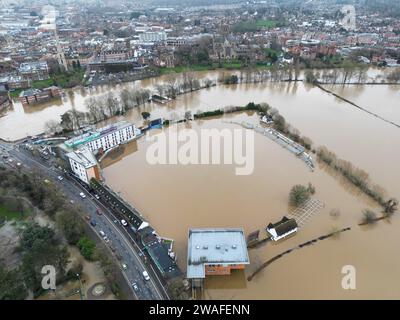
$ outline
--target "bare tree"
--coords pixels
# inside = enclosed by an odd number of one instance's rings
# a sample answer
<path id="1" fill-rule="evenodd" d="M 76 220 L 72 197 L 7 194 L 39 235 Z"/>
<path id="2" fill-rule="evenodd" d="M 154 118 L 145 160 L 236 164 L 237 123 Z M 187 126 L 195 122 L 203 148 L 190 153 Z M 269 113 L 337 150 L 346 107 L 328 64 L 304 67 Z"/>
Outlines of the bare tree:
<path id="1" fill-rule="evenodd" d="M 61 127 L 60 123 L 55 120 L 49 120 L 47 121 L 46 121 L 44 126 L 47 133 L 51 135 L 58 133 L 62 131 L 62 127 Z"/>

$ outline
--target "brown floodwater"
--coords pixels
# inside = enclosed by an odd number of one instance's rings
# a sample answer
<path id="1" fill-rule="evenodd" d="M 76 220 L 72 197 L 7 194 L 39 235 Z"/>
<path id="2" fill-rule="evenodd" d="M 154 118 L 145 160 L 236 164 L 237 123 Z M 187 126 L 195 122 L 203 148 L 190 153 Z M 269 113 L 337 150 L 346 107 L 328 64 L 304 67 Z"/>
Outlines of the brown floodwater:
<path id="1" fill-rule="evenodd" d="M 237 272 L 228 277 L 209 277 L 206 282 L 206 299 L 265 299 L 288 298 L 292 299 L 321 298 L 400 298 L 400 290 L 394 283 L 394 279 L 400 279 L 397 270 L 400 264 L 397 254 L 397 246 L 400 236 L 397 231 L 400 221 L 397 217 L 373 227 L 360 228 L 356 225 L 360 221 L 362 208 L 378 209 L 371 201 L 333 172 L 319 167 L 313 173 L 301 161 L 284 149 L 261 135 L 255 134 L 255 170 L 250 176 L 235 176 L 233 165 L 149 165 L 146 160 L 146 152 L 149 142 L 142 138 L 136 144 L 125 146 L 122 154 L 110 154 L 111 162 L 104 162 L 103 173 L 107 183 L 140 210 L 161 235 L 174 239 L 179 265 L 185 270 L 188 229 L 192 227 L 243 227 L 247 233 L 265 227 L 269 222 L 278 220 L 288 212 L 288 192 L 293 185 L 311 182 L 317 189 L 315 197 L 324 202 L 325 206 L 297 235 L 279 244 L 268 243 L 260 248 L 250 250 L 251 265 L 243 272 Z M 324 240 L 310 247 L 295 251 L 274 263 L 249 282 L 245 278 L 262 262 L 285 250 L 339 228 L 351 226 L 351 231 L 345 232 L 337 238 Z M 357 269 L 357 290 L 349 291 L 341 289 L 341 267 L 351 264 Z M 192 122 L 189 127 L 197 131 L 204 128 L 237 128 L 232 124 L 228 124 L 219 119 Z M 241 114 L 224 117 L 225 120 L 257 122 L 256 115 Z M 340 216 L 332 217 L 329 213 L 335 209 L 340 211 Z M 182 131 L 186 125 L 181 125 Z"/>
<path id="2" fill-rule="evenodd" d="M 332 171 L 318 165 L 313 173 L 306 165 L 286 150 L 261 135 L 255 134 L 255 172 L 248 176 L 235 176 L 233 165 L 149 165 L 146 160 L 146 149 L 150 143 L 143 138 L 109 154 L 103 161 L 103 174 L 107 183 L 135 206 L 162 236 L 174 238 L 180 266 L 185 270 L 187 233 L 190 227 L 243 227 L 247 233 L 263 228 L 270 222 L 278 221 L 288 210 L 288 194 L 292 185 L 312 183 L 317 189 L 315 197 L 324 202 L 325 207 L 293 237 L 278 244 L 269 243 L 257 249 L 249 250 L 251 265 L 243 272 L 237 272 L 230 276 L 207 278 L 205 298 L 262 299 L 350 298 L 400 298 L 399 274 L 400 260 L 398 253 L 400 219 L 396 216 L 371 227 L 358 227 L 362 210 L 367 207 L 380 211 L 373 203 Z M 389 196 L 400 198 L 400 153 L 398 147 L 400 140 L 400 130 L 316 88 L 300 83 L 266 83 L 219 86 L 180 96 L 177 100 L 163 106 L 152 104 L 130 111 L 125 118 L 137 124 L 142 124 L 140 112 L 148 109 L 154 118 L 162 116 L 167 118 L 182 117 L 185 111 L 211 110 L 228 105 L 243 105 L 249 102 L 267 102 L 276 109 L 304 135 L 310 137 L 316 146 L 325 145 L 339 156 L 368 172 L 372 181 L 383 187 Z M 0 119 L 0 136 L 14 138 L 41 132 L 44 121 L 60 115 L 72 106 L 84 111 L 84 99 L 90 95 L 107 93 L 110 87 L 105 86 L 90 90 L 82 89 L 66 95 L 62 106 L 53 105 L 29 112 L 17 107 Z M 400 121 L 399 94 L 398 86 L 339 86 L 332 89 L 364 107 L 396 122 Z M 352 229 L 333 239 L 328 239 L 293 252 L 272 264 L 249 282 L 245 279 L 257 266 L 281 252 L 338 228 L 352 226 Z M 345 265 L 354 265 L 357 272 L 357 290 L 343 290 L 341 286 L 341 268 Z M 191 122 L 193 130 L 204 128 L 238 128 L 219 119 Z M 160 79 L 150 79 L 134 83 L 111 87 L 116 93 L 124 86 L 137 87 L 150 87 Z M 258 121 L 255 114 L 230 115 L 226 120 Z M 198 74 L 216 79 L 218 72 Z M 339 217 L 331 217 L 330 212 L 334 209 L 341 211 Z"/>

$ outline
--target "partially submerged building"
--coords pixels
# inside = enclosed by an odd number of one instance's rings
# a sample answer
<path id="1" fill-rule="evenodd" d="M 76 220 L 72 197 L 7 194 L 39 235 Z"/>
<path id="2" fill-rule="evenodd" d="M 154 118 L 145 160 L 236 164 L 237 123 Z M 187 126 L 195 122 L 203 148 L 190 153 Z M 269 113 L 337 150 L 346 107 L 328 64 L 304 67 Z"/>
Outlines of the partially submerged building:
<path id="1" fill-rule="evenodd" d="M 19 96 L 19 101 L 20 101 L 22 105 L 26 106 L 32 104 L 42 103 L 56 98 L 60 98 L 61 94 L 59 88 L 55 86 L 52 86 L 47 88 L 41 89 L 30 89 L 22 91 Z"/>
<path id="2" fill-rule="evenodd" d="M 295 219 L 291 218 L 290 219 L 285 216 L 284 216 L 281 221 L 280 221 L 276 223 L 269 223 L 267 227 L 266 226 L 266 231 L 271 235 L 271 239 L 274 241 L 278 241 L 287 237 L 297 232 L 298 228 L 298 227 L 297 223 Z"/>
<path id="3" fill-rule="evenodd" d="M 229 275 L 232 270 L 243 269 L 250 263 L 243 229 L 239 228 L 216 228 L 202 229 L 189 229 L 187 266 L 187 278 L 192 280 L 192 285 L 195 281 L 200 286 L 203 279 L 209 275 Z"/>

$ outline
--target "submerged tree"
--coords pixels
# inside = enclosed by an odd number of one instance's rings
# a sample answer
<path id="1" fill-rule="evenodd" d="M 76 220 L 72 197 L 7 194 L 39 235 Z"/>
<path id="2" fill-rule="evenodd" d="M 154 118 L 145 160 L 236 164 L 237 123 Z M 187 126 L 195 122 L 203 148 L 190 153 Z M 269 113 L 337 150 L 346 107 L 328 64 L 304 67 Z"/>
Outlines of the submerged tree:
<path id="1" fill-rule="evenodd" d="M 368 224 L 375 223 L 377 221 L 377 217 L 375 212 L 369 209 L 364 209 L 363 212 L 362 220 L 361 224 Z"/>
<path id="2" fill-rule="evenodd" d="M 301 205 L 307 201 L 310 197 L 310 192 L 307 187 L 306 187 L 302 185 L 296 185 L 292 187 L 292 188 L 289 195 L 289 204 L 296 207 Z"/>

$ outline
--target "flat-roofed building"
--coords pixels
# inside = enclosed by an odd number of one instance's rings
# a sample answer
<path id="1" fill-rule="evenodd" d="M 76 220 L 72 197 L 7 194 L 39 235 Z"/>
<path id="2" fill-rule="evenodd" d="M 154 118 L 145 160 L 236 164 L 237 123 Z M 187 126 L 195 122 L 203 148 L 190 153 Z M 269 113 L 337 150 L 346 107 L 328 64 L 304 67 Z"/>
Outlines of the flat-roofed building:
<path id="1" fill-rule="evenodd" d="M 239 228 L 198 228 L 189 230 L 187 268 L 187 279 L 203 279 L 209 275 L 229 275 L 231 270 L 242 269 L 250 263 L 243 229 Z"/>
<path id="2" fill-rule="evenodd" d="M 95 157 L 88 148 L 82 148 L 79 150 L 73 151 L 66 154 L 72 171 L 79 179 L 88 184 L 90 183 L 91 178 L 95 178 L 96 180 L 100 180 L 100 175 L 99 170 L 98 163 Z"/>
<path id="3" fill-rule="evenodd" d="M 102 152 L 104 152 L 119 145 L 130 141 L 134 139 L 140 132 L 133 124 L 126 121 L 121 121 L 86 133 L 82 135 L 75 137 L 64 142 L 65 145 L 70 148 L 77 148 L 81 146 L 85 146 L 92 152 L 98 152 L 101 148 Z"/>

